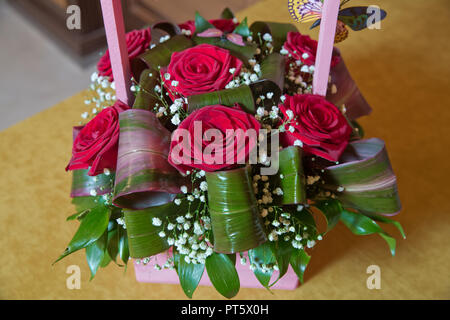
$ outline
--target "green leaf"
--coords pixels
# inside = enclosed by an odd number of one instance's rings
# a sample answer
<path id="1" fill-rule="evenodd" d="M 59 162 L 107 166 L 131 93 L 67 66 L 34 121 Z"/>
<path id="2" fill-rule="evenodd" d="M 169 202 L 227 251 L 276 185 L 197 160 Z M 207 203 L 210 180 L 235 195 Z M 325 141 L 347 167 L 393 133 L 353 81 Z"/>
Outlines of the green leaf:
<path id="1" fill-rule="evenodd" d="M 99 267 L 104 258 L 106 248 L 107 240 L 107 232 L 105 231 L 101 237 L 96 241 L 90 245 L 86 247 L 86 256 L 89 267 L 91 272 L 91 276 L 90 280 L 92 280 L 96 274 Z"/>
<path id="2" fill-rule="evenodd" d="M 175 252 L 174 256 L 174 260 L 176 267 L 181 286 L 185 294 L 190 298 L 192 298 L 193 294 L 198 286 L 203 274 L 205 268 L 205 264 L 196 264 L 188 263 L 184 260 L 185 256 Z"/>
<path id="3" fill-rule="evenodd" d="M 271 80 L 263 80 L 248 85 L 242 85 L 236 88 L 226 89 L 208 93 L 189 96 L 188 99 L 188 112 L 190 113 L 205 106 L 218 104 L 230 107 L 233 107 L 237 102 L 245 112 L 252 114 L 256 114 L 256 109 L 257 101 L 261 95 L 265 95 L 269 92 L 274 93 L 274 100 L 277 101 L 281 95 L 281 92 L 277 85 Z M 270 101 L 268 98 L 266 101 Z"/>
<path id="4" fill-rule="evenodd" d="M 162 229 L 162 227 L 155 226 L 151 223 L 153 218 L 157 218 L 162 221 L 166 221 L 166 218 L 172 216 L 184 215 L 189 211 L 187 201 L 184 201 L 178 206 L 172 202 L 159 206 L 152 207 L 142 210 L 132 210 L 124 209 L 124 217 L 127 229 L 128 241 L 130 252 L 130 256 L 133 258 L 143 258 L 151 256 L 167 250 L 170 246 L 167 242 L 167 238 L 161 238 L 158 234 Z"/>
<path id="5" fill-rule="evenodd" d="M 119 237 L 119 255 L 121 260 L 127 265 L 129 258 L 129 250 L 127 232 L 123 227 L 118 227 Z"/>
<path id="6" fill-rule="evenodd" d="M 289 31 L 298 32 L 298 31 L 295 25 L 291 24 L 271 22 L 256 21 L 251 25 L 250 29 L 253 33 L 253 37 L 256 38 L 258 32 L 261 34 L 261 38 L 265 33 L 271 34 L 273 42 L 274 52 L 279 52 L 282 46 L 285 42 Z"/>
<path id="7" fill-rule="evenodd" d="M 240 284 L 239 277 L 234 264 L 232 260 L 225 254 L 218 253 L 214 253 L 206 259 L 206 267 L 208 275 L 213 285 L 220 294 L 227 298 L 231 298 L 237 295 L 240 288 Z"/>
<path id="8" fill-rule="evenodd" d="M 399 231 L 403 238 L 404 239 L 406 239 L 406 235 L 403 228 L 399 222 L 380 215 L 367 213 L 362 212 L 362 214 L 366 215 L 367 216 L 373 220 L 384 223 L 394 225 Z"/>
<path id="9" fill-rule="evenodd" d="M 251 34 L 250 30 L 247 23 L 247 18 L 245 18 L 235 29 L 233 32 L 233 33 L 238 34 L 244 37 L 249 37 Z"/>
<path id="10" fill-rule="evenodd" d="M 279 178 L 277 183 L 283 191 L 283 195 L 278 199 L 282 205 L 305 203 L 306 199 L 305 179 L 304 177 L 302 159 L 302 149 L 298 147 L 292 146 L 291 147 L 285 148 L 279 152 L 279 176 L 283 175 L 283 179 Z"/>
<path id="11" fill-rule="evenodd" d="M 221 14 L 221 18 L 224 19 L 233 19 L 235 16 L 233 12 L 228 7 L 224 9 Z"/>
<path id="12" fill-rule="evenodd" d="M 258 48 L 256 44 L 252 43 L 245 43 L 245 46 L 242 46 L 235 44 L 229 40 L 217 37 L 200 37 L 196 36 L 192 39 L 196 45 L 205 43 L 212 45 L 217 46 L 230 51 L 230 54 L 236 57 L 242 61 L 244 65 L 248 66 L 248 60 L 253 58 Z"/>
<path id="13" fill-rule="evenodd" d="M 108 240 L 107 249 L 108 253 L 113 261 L 117 263 L 116 260 L 117 256 L 119 252 L 119 237 L 118 228 L 122 228 L 122 227 L 115 223 L 112 230 L 108 231 Z"/>
<path id="14" fill-rule="evenodd" d="M 340 159 L 340 163 L 326 168 L 323 177 L 326 183 L 322 185 L 323 189 L 336 193 L 338 199 L 344 207 L 354 208 L 359 211 L 377 214 L 397 214 L 401 209 L 401 204 L 398 194 L 396 177 L 392 169 L 386 150 L 384 141 L 376 138 L 354 141 L 349 144 Z M 336 192 L 341 187 L 341 191 Z"/>
<path id="15" fill-rule="evenodd" d="M 387 243 L 393 256 L 395 255 L 396 240 L 388 234 L 374 221 L 368 217 L 362 214 L 351 212 L 343 209 L 340 220 L 355 234 L 358 235 L 368 235 L 376 233 L 380 235 Z"/>
<path id="16" fill-rule="evenodd" d="M 86 214 L 90 212 L 90 209 L 87 209 L 80 212 L 74 214 L 68 217 L 67 217 L 66 221 L 71 221 L 76 219 L 80 221 L 81 220 L 83 219 Z"/>
<path id="17" fill-rule="evenodd" d="M 72 198 L 72 203 L 75 207 L 77 212 L 81 213 L 85 210 L 89 210 L 100 205 L 106 204 L 105 203 L 105 201 L 102 196 L 98 196 L 94 197 L 90 196 L 85 196 L 87 197 L 76 197 Z"/>
<path id="18" fill-rule="evenodd" d="M 262 74 L 261 79 L 267 79 L 272 81 L 277 84 L 281 91 L 285 90 L 284 89 L 285 75 L 285 57 L 278 53 L 272 53 L 265 58 L 261 63 L 261 72 Z M 278 103 L 278 100 L 275 100 L 275 104 Z"/>
<path id="19" fill-rule="evenodd" d="M 99 206 L 92 209 L 82 220 L 79 228 L 70 242 L 66 249 L 63 253 L 53 264 L 59 261 L 63 258 L 70 254 L 79 250 L 85 248 L 94 242 L 101 237 L 106 229 L 107 229 L 110 215 L 110 209 L 104 206 Z"/>
<path id="20" fill-rule="evenodd" d="M 327 221 L 327 231 L 325 232 L 328 232 L 336 226 L 340 219 L 341 213 L 343 209 L 342 206 L 339 201 L 334 199 L 329 199 L 331 200 L 321 201 L 317 202 L 315 205 L 324 215 Z"/>
<path id="21" fill-rule="evenodd" d="M 256 199 L 253 190 L 249 167 L 239 168 L 240 169 L 212 172 L 206 172 L 206 179 L 208 186 L 209 211 L 210 213 L 214 236 L 214 250 L 218 252 L 227 253 L 231 253 L 242 252 L 256 247 L 262 243 L 267 239 L 262 221 L 257 209 Z M 233 201 L 216 201 L 216 199 L 233 199 Z"/>
<path id="22" fill-rule="evenodd" d="M 303 250 L 302 250 L 297 249 L 292 252 L 290 259 L 290 263 L 294 271 L 297 275 L 301 283 L 305 282 L 304 281 L 304 273 L 309 262 L 311 257 Z"/>
<path id="23" fill-rule="evenodd" d="M 304 209 L 300 211 L 296 211 L 294 214 L 295 217 L 299 220 L 312 231 L 313 231 L 314 235 L 317 231 L 317 229 L 316 224 L 314 218 L 309 210 L 305 208 L 302 208 Z"/>
<path id="24" fill-rule="evenodd" d="M 269 284 L 273 271 L 263 272 L 262 264 L 268 265 L 276 263 L 276 258 L 274 254 L 270 243 L 267 242 L 254 249 L 248 251 L 250 262 L 252 264 L 257 268 L 253 271 L 256 277 L 263 286 L 267 289 L 269 289 Z"/>
<path id="25" fill-rule="evenodd" d="M 278 240 L 280 241 L 273 242 L 272 245 L 272 250 L 275 256 L 278 268 L 279 268 L 279 274 L 278 278 L 269 286 L 271 287 L 276 284 L 276 282 L 284 276 L 288 270 L 288 269 L 293 248 L 290 243 L 291 242 L 285 241 Z"/>
<path id="26" fill-rule="evenodd" d="M 198 11 L 197 11 L 195 15 L 195 34 L 200 33 L 206 30 L 211 28 L 215 28 L 213 25 L 200 15 Z"/>

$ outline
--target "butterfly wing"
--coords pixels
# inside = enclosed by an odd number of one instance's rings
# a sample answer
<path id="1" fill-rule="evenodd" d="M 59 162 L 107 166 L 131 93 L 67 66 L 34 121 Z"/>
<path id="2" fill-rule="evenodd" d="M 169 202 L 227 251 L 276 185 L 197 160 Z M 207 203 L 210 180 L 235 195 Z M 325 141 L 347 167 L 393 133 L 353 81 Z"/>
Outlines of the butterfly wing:
<path id="1" fill-rule="evenodd" d="M 321 15 L 323 4 L 322 0 L 288 0 L 288 8 L 291 15 L 294 20 L 298 22 L 309 22 L 321 18 Z"/>
<path id="2" fill-rule="evenodd" d="M 367 23 L 369 16 L 367 9 L 370 7 L 364 6 L 359 7 L 351 7 L 343 9 L 339 11 L 338 19 L 355 31 L 359 31 L 367 28 Z M 380 9 L 380 20 L 383 20 L 387 15 L 386 11 Z"/>

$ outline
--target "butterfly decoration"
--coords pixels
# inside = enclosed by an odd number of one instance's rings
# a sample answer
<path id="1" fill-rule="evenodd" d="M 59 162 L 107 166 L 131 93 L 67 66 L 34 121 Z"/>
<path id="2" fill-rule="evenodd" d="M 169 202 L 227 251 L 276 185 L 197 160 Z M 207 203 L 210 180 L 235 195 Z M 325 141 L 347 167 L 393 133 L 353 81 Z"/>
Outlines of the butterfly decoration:
<path id="1" fill-rule="evenodd" d="M 348 26 L 354 31 L 359 31 L 369 27 L 368 22 L 370 15 L 368 10 L 370 7 L 366 6 L 362 6 L 342 8 L 342 7 L 351 0 L 342 0 L 340 4 L 340 9 L 338 16 L 335 39 L 335 44 L 344 40 L 348 37 L 349 32 L 346 26 Z M 296 22 L 306 22 L 315 21 L 310 29 L 312 29 L 320 25 L 322 15 L 323 3 L 324 0 L 288 0 L 288 4 L 289 12 Z M 380 9 L 379 21 L 383 20 L 387 15 L 386 11 Z"/>
<path id="2" fill-rule="evenodd" d="M 210 28 L 196 35 L 199 37 L 207 37 L 205 38 L 217 37 L 221 38 L 223 40 L 227 40 L 239 46 L 245 46 L 245 44 L 241 35 L 234 33 L 226 33 L 218 29 L 214 28 Z"/>

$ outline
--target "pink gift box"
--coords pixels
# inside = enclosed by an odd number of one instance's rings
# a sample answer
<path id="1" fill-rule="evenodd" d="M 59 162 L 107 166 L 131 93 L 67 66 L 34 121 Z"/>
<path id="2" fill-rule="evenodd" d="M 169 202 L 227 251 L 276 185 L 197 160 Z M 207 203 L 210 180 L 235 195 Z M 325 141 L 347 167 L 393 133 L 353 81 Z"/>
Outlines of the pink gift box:
<path id="1" fill-rule="evenodd" d="M 138 282 L 149 283 L 179 284 L 178 276 L 175 270 L 167 269 L 157 270 L 154 268 L 155 264 L 163 265 L 167 261 L 168 255 L 167 253 L 162 253 L 151 258 L 151 261 L 145 265 L 142 263 L 137 264 L 134 260 L 136 279 Z M 236 267 L 239 276 L 241 287 L 250 288 L 263 288 L 250 268 L 247 254 L 243 254 L 247 259 L 247 264 L 243 266 L 237 258 Z M 299 285 L 298 277 L 297 276 L 290 266 L 287 272 L 271 289 L 292 290 L 296 289 Z M 199 285 L 204 286 L 212 286 L 212 285 L 205 269 Z M 276 280 L 279 273 L 275 271 L 272 277 L 272 281 Z"/>

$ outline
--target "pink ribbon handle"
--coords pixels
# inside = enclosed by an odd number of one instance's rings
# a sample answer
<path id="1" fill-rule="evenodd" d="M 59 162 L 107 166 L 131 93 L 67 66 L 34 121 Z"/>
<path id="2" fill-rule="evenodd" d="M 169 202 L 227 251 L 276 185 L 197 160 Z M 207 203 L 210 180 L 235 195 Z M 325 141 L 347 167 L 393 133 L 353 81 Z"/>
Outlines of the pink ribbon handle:
<path id="1" fill-rule="evenodd" d="M 323 5 L 322 16 L 320 26 L 319 38 L 315 64 L 315 68 L 313 80 L 313 93 L 319 95 L 326 96 L 329 75 L 335 35 L 340 2 L 339 0 L 326 0 Z"/>
<path id="2" fill-rule="evenodd" d="M 112 68 L 116 90 L 116 98 L 129 106 L 132 102 L 133 96 L 130 89 L 131 85 L 131 79 L 130 64 L 128 54 L 121 0 L 101 0 L 102 9 L 106 35 Z"/>

